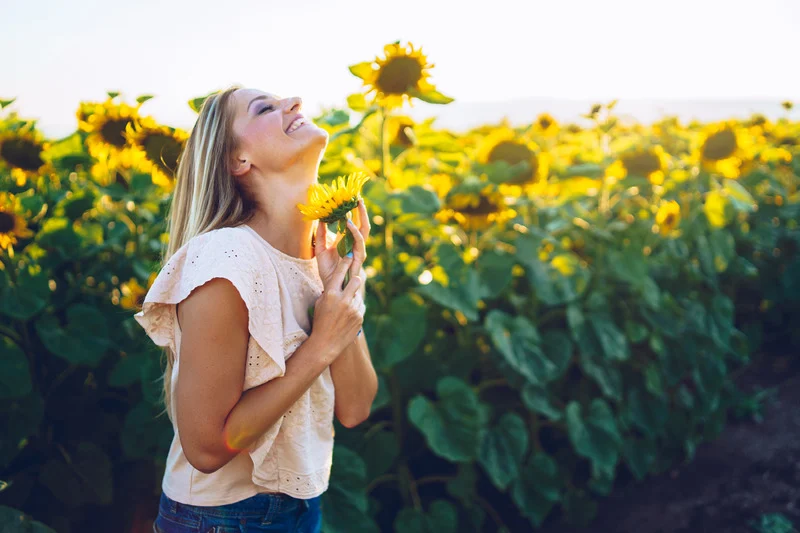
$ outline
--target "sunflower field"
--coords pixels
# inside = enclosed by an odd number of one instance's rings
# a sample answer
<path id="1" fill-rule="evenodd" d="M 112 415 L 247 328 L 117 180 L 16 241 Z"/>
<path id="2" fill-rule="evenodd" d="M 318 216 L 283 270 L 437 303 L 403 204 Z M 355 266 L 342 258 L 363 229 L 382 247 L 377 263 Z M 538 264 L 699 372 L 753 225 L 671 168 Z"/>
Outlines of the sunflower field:
<path id="1" fill-rule="evenodd" d="M 596 104 L 577 123 L 562 123 L 544 113 L 522 127 L 500 122 L 457 133 L 403 115 L 403 108 L 417 100 L 445 106 L 453 100 L 430 83 L 433 66 L 419 48 L 398 42 L 386 46 L 382 56 L 349 67 L 355 82 L 346 107 L 326 110 L 313 120 L 329 132 L 329 144 L 319 172 L 322 184 L 356 172 L 371 177 L 362 190 L 373 222 L 366 269 L 369 278 L 364 329 L 381 385 L 369 420 L 350 430 L 337 424 L 331 488 L 322 496 L 325 532 L 407 532 L 530 531 L 557 520 L 589 525 L 604 497 L 618 487 L 643 480 L 693 456 L 696 446 L 718 435 L 742 396 L 731 379 L 755 357 L 777 351 L 800 353 L 800 195 L 800 126 L 788 101 L 778 121 L 759 116 L 705 124 L 667 117 L 648 125 L 615 116 L 615 102 Z M 142 110 L 150 95 L 129 100 L 113 92 L 103 101 L 78 103 L 75 133 L 49 140 L 7 100 L 0 100 L 0 485 L 0 520 L 8 531 L 151 531 L 172 429 L 160 405 L 162 354 L 134 322 L 168 237 L 164 232 L 176 164 L 189 133 L 157 122 Z M 197 111 L 204 98 L 188 102 Z"/>

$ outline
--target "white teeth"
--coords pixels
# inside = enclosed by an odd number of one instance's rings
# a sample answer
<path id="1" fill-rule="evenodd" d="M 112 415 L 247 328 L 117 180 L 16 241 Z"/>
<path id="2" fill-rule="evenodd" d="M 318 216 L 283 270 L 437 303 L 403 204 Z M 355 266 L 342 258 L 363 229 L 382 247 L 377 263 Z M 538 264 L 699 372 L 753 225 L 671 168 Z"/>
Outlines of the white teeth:
<path id="1" fill-rule="evenodd" d="M 287 130 L 287 133 L 290 133 L 294 131 L 300 127 L 301 125 L 305 124 L 305 120 L 301 117 L 296 119 L 295 119 Z"/>

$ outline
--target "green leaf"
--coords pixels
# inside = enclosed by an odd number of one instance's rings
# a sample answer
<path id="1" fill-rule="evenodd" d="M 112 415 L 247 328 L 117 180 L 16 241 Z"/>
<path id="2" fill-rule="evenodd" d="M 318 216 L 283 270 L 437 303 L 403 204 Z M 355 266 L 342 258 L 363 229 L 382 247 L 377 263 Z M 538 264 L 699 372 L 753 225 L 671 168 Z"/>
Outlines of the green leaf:
<path id="1" fill-rule="evenodd" d="M 726 192 L 728 197 L 735 208 L 740 211 L 751 212 L 755 210 L 758 205 L 752 196 L 746 188 L 736 180 L 725 178 L 723 184 L 723 191 Z"/>
<path id="2" fill-rule="evenodd" d="M 112 387 L 127 387 L 140 381 L 142 377 L 142 368 L 148 357 L 143 354 L 127 354 L 120 357 L 110 374 L 108 380 L 108 384 Z"/>
<path id="3" fill-rule="evenodd" d="M 47 218 L 36 236 L 36 241 L 39 246 L 45 249 L 57 249 L 70 258 L 80 250 L 80 239 L 74 230 L 72 221 L 66 218 L 61 217 Z"/>
<path id="4" fill-rule="evenodd" d="M 485 326 L 495 346 L 503 356 L 506 362 L 529 382 L 538 385 L 546 384 L 558 375 L 559 369 L 553 362 L 546 357 L 541 347 L 541 339 L 535 326 L 523 316 L 512 316 L 496 309 L 489 312 L 486 317 Z"/>
<path id="5" fill-rule="evenodd" d="M 336 533 L 348 533 L 354 531 L 363 531 L 369 533 L 378 533 L 379 529 L 377 525 L 368 514 L 368 503 L 366 490 L 367 478 L 365 463 L 357 453 L 340 444 L 334 447 L 330 486 L 328 490 L 322 495 L 322 518 L 324 531 Z"/>
<path id="6" fill-rule="evenodd" d="M 471 461 L 476 458 L 483 435 L 485 420 L 485 408 L 471 387 L 458 378 L 448 376 L 439 380 L 437 384 L 438 402 L 433 402 L 421 395 L 414 396 L 408 405 L 408 416 L 413 425 L 420 430 L 429 446 L 434 453 L 453 462 Z"/>
<path id="7" fill-rule="evenodd" d="M 597 314 L 593 314 L 589 321 L 599 341 L 606 359 L 610 360 L 625 361 L 630 357 L 630 353 L 627 341 L 623 332 L 619 330 L 611 317 Z"/>
<path id="8" fill-rule="evenodd" d="M 116 91 L 108 91 L 107 94 L 110 99 L 113 99 L 120 95 L 120 92 Z"/>
<path id="9" fill-rule="evenodd" d="M 396 434 L 394 432 L 385 430 L 372 434 L 369 438 L 364 440 L 363 446 L 361 450 L 361 456 L 366 464 L 367 476 L 368 479 L 373 479 L 388 471 L 392 466 L 395 460 L 400 455 L 400 448 L 398 443 Z"/>
<path id="10" fill-rule="evenodd" d="M 478 319 L 477 303 L 480 295 L 480 283 L 477 272 L 471 270 L 465 273 L 466 280 L 451 280 L 451 284 L 445 287 L 436 282 L 414 288 L 414 291 L 434 301 L 447 308 L 462 312 L 468 320 L 474 321 Z M 446 269 L 450 276 L 453 272 Z"/>
<path id="11" fill-rule="evenodd" d="M 21 511 L 6 506 L 0 505 L 0 525 L 2 525 L 1 533 L 57 533 L 41 522 L 35 520 Z"/>
<path id="12" fill-rule="evenodd" d="M 476 262 L 476 267 L 479 273 L 481 282 L 481 298 L 496 298 L 509 286 L 513 278 L 512 270 L 515 264 L 515 257 L 511 254 L 499 251 L 489 250 L 482 253 L 478 258 Z"/>
<path id="13" fill-rule="evenodd" d="M 645 326 L 638 322 L 631 320 L 626 320 L 625 325 L 625 332 L 627 337 L 631 343 L 636 344 L 641 342 L 647 338 L 648 334 L 648 330 Z"/>
<path id="14" fill-rule="evenodd" d="M 570 166 L 565 169 L 564 178 L 575 177 L 583 177 L 596 178 L 605 174 L 605 166 L 593 163 L 584 163 L 581 164 Z"/>
<path id="15" fill-rule="evenodd" d="M 138 97 L 137 96 L 136 101 L 140 104 L 142 104 L 147 101 L 155 97 L 153 96 L 155 95 L 142 95 Z"/>
<path id="16" fill-rule="evenodd" d="M 5 282 L 0 290 L 0 313 L 21 321 L 27 321 L 41 311 L 48 303 L 50 293 L 47 276 L 39 274 L 33 276 L 28 268 L 24 268 L 18 273 L 15 287 Z"/>
<path id="17" fill-rule="evenodd" d="M 438 197 L 434 192 L 417 185 L 412 185 L 405 190 L 399 193 L 402 209 L 404 213 L 418 213 L 427 215 L 431 215 L 437 212 L 441 208 L 441 203 Z"/>
<path id="18" fill-rule="evenodd" d="M 415 89 L 411 89 L 407 91 L 410 96 L 415 97 L 427 103 L 440 105 L 452 103 L 454 99 L 443 94 L 436 90 L 432 90 L 424 92 Z"/>
<path id="19" fill-rule="evenodd" d="M 637 480 L 642 481 L 650 472 L 651 467 L 655 463 L 656 457 L 658 451 L 654 443 L 649 439 L 631 439 L 625 441 L 623 449 L 623 457 L 625 462 Z"/>
<path id="20" fill-rule="evenodd" d="M 587 419 L 583 419 L 581 405 L 575 401 L 570 402 L 566 409 L 566 419 L 569 438 L 576 452 L 581 456 L 591 460 L 594 470 L 613 474 L 618 460 L 622 442 L 613 413 L 607 403 L 603 399 L 595 398 L 591 403 Z"/>
<path id="21" fill-rule="evenodd" d="M 199 113 L 201 109 L 203 104 L 207 98 L 216 93 L 214 92 L 209 93 L 209 94 L 189 100 L 188 103 L 191 109 L 196 112 Z"/>
<path id="22" fill-rule="evenodd" d="M 9 99 L 0 99 L 0 109 L 3 109 L 8 106 L 12 104 L 16 99 L 16 96 L 15 98 Z"/>
<path id="23" fill-rule="evenodd" d="M 458 519 L 458 514 L 454 505 L 447 501 L 442 499 L 433 501 L 430 505 L 428 512 L 420 511 L 413 508 L 403 508 L 396 516 L 394 522 L 394 529 L 395 533 L 454 533 L 457 531 Z"/>
<path id="24" fill-rule="evenodd" d="M 84 304 L 74 304 L 67 309 L 67 325 L 63 329 L 55 316 L 43 316 L 36 323 L 36 329 L 42 342 L 49 351 L 73 364 L 96 367 L 112 345 L 108 336 L 108 326 L 105 316 L 97 309 Z"/>
<path id="25" fill-rule="evenodd" d="M 546 389 L 526 382 L 522 390 L 522 396 L 523 402 L 528 409 L 541 414 L 553 421 L 560 420 L 563 416 L 561 410 L 554 406 L 550 401 L 551 396 Z"/>
<path id="26" fill-rule="evenodd" d="M 113 501 L 113 489 L 112 466 L 111 461 L 104 451 L 92 442 L 82 442 L 73 450 L 67 450 L 68 458 L 58 458 L 51 459 L 44 464 L 40 470 L 39 481 L 52 492 L 54 496 L 70 507 L 76 508 L 87 504 L 108 505 Z"/>
<path id="27" fill-rule="evenodd" d="M 333 127 L 339 126 L 345 124 L 349 124 L 350 116 L 347 111 L 340 109 L 332 109 L 325 113 L 321 117 L 317 118 L 315 122 Z"/>
<path id="28" fill-rule="evenodd" d="M 541 239 L 530 234 L 520 236 L 516 240 L 517 247 L 516 251 L 517 259 L 525 268 L 528 279 L 538 299 L 550 306 L 564 305 L 576 300 L 584 292 L 588 285 L 589 275 L 588 269 L 577 268 L 571 276 L 565 276 L 549 263 L 544 263 L 539 259 L 538 250 Z"/>
<path id="29" fill-rule="evenodd" d="M 360 93 L 355 93 L 347 96 L 347 101 L 348 107 L 357 112 L 362 112 L 367 109 L 368 105 L 364 94 Z"/>
<path id="30" fill-rule="evenodd" d="M 479 461 L 491 480 L 497 488 L 503 491 L 518 477 L 521 464 L 528 447 L 528 432 L 524 421 L 515 413 L 506 413 L 500 419 L 496 426 L 485 433 L 479 452 Z"/>
<path id="31" fill-rule="evenodd" d="M 126 458 L 137 459 L 159 456 L 168 452 L 173 436 L 173 428 L 167 417 L 159 416 L 159 409 L 143 400 L 127 412 L 120 436 L 123 452 Z"/>
<path id="32" fill-rule="evenodd" d="M 562 481 L 556 461 L 545 453 L 540 452 L 533 455 L 523 469 L 519 478 L 511 489 L 511 497 L 518 508 L 537 529 L 542 524 L 554 506 L 561 499 Z"/>
<path id="33" fill-rule="evenodd" d="M 654 396 L 644 391 L 633 389 L 628 392 L 626 409 L 629 417 L 632 422 L 650 436 L 656 436 L 662 434 L 667 422 L 669 414 L 669 406 L 663 396 Z"/>
<path id="34" fill-rule="evenodd" d="M 6 400 L 10 398 L 17 398 L 29 394 L 32 390 L 32 385 L 28 362 L 24 352 L 11 340 L 4 336 L 0 340 L 0 400 Z"/>
<path id="35" fill-rule="evenodd" d="M 371 61 L 366 61 L 348 67 L 349 71 L 354 75 L 359 78 L 363 80 L 371 76 L 374 70 Z"/>
<path id="36" fill-rule="evenodd" d="M 55 214 L 58 216 L 65 216 L 71 220 L 75 220 L 81 217 L 87 211 L 94 207 L 96 196 L 92 193 L 90 189 L 84 189 L 61 201 L 55 208 Z"/>
<path id="37" fill-rule="evenodd" d="M 0 427 L 4 428 L 0 435 L 0 470 L 8 465 L 20 452 L 27 444 L 28 437 L 36 433 L 44 415 L 44 403 L 41 397 L 36 393 L 0 402 Z"/>
<path id="38" fill-rule="evenodd" d="M 428 322 L 424 302 L 419 296 L 412 293 L 405 293 L 393 299 L 390 305 L 388 314 L 382 314 L 365 317 L 365 329 L 376 370 L 388 370 L 409 357 L 417 350 L 427 331 Z"/>

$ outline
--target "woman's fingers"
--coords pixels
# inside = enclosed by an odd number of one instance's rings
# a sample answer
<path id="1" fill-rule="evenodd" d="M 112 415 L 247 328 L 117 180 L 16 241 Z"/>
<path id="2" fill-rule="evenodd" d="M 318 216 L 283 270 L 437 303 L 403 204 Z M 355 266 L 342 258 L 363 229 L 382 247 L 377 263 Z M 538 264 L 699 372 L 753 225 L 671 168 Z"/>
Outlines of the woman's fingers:
<path id="1" fill-rule="evenodd" d="M 326 250 L 327 238 L 327 231 L 326 224 L 322 220 L 318 220 L 315 242 L 315 255 L 319 256 Z"/>
<path id="2" fill-rule="evenodd" d="M 353 259 L 348 257 L 344 257 L 339 259 L 335 270 L 331 278 L 330 282 L 332 286 L 331 289 L 337 289 L 341 290 L 342 285 L 344 281 L 345 274 L 349 268 L 351 263 L 352 263 Z"/>
<path id="3" fill-rule="evenodd" d="M 360 199 L 357 211 L 359 215 L 359 231 L 363 237 L 365 241 L 367 240 L 371 227 L 368 214 L 366 210 L 364 199 Z"/>
<path id="4" fill-rule="evenodd" d="M 353 253 L 353 258 L 354 260 L 351 266 L 351 276 L 357 275 L 360 270 L 360 268 L 366 258 L 365 240 L 361 233 L 356 229 L 355 225 L 352 221 L 348 220 L 348 226 L 352 235 L 354 240 Z"/>
<path id="5" fill-rule="evenodd" d="M 349 302 L 353 301 L 356 296 L 358 290 L 363 282 L 360 276 L 353 276 L 348 282 L 346 286 L 343 291 L 343 297 L 344 301 Z"/>

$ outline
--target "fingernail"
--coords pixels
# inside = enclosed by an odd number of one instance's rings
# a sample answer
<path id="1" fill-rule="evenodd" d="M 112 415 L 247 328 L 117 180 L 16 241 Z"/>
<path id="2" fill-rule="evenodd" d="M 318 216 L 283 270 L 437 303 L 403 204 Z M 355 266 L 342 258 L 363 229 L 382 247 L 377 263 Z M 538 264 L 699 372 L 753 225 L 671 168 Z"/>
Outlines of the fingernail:
<path id="1" fill-rule="evenodd" d="M 353 256 L 353 252 L 351 251 L 349 252 L 348 252 L 346 256 L 350 258 L 354 257 Z"/>

